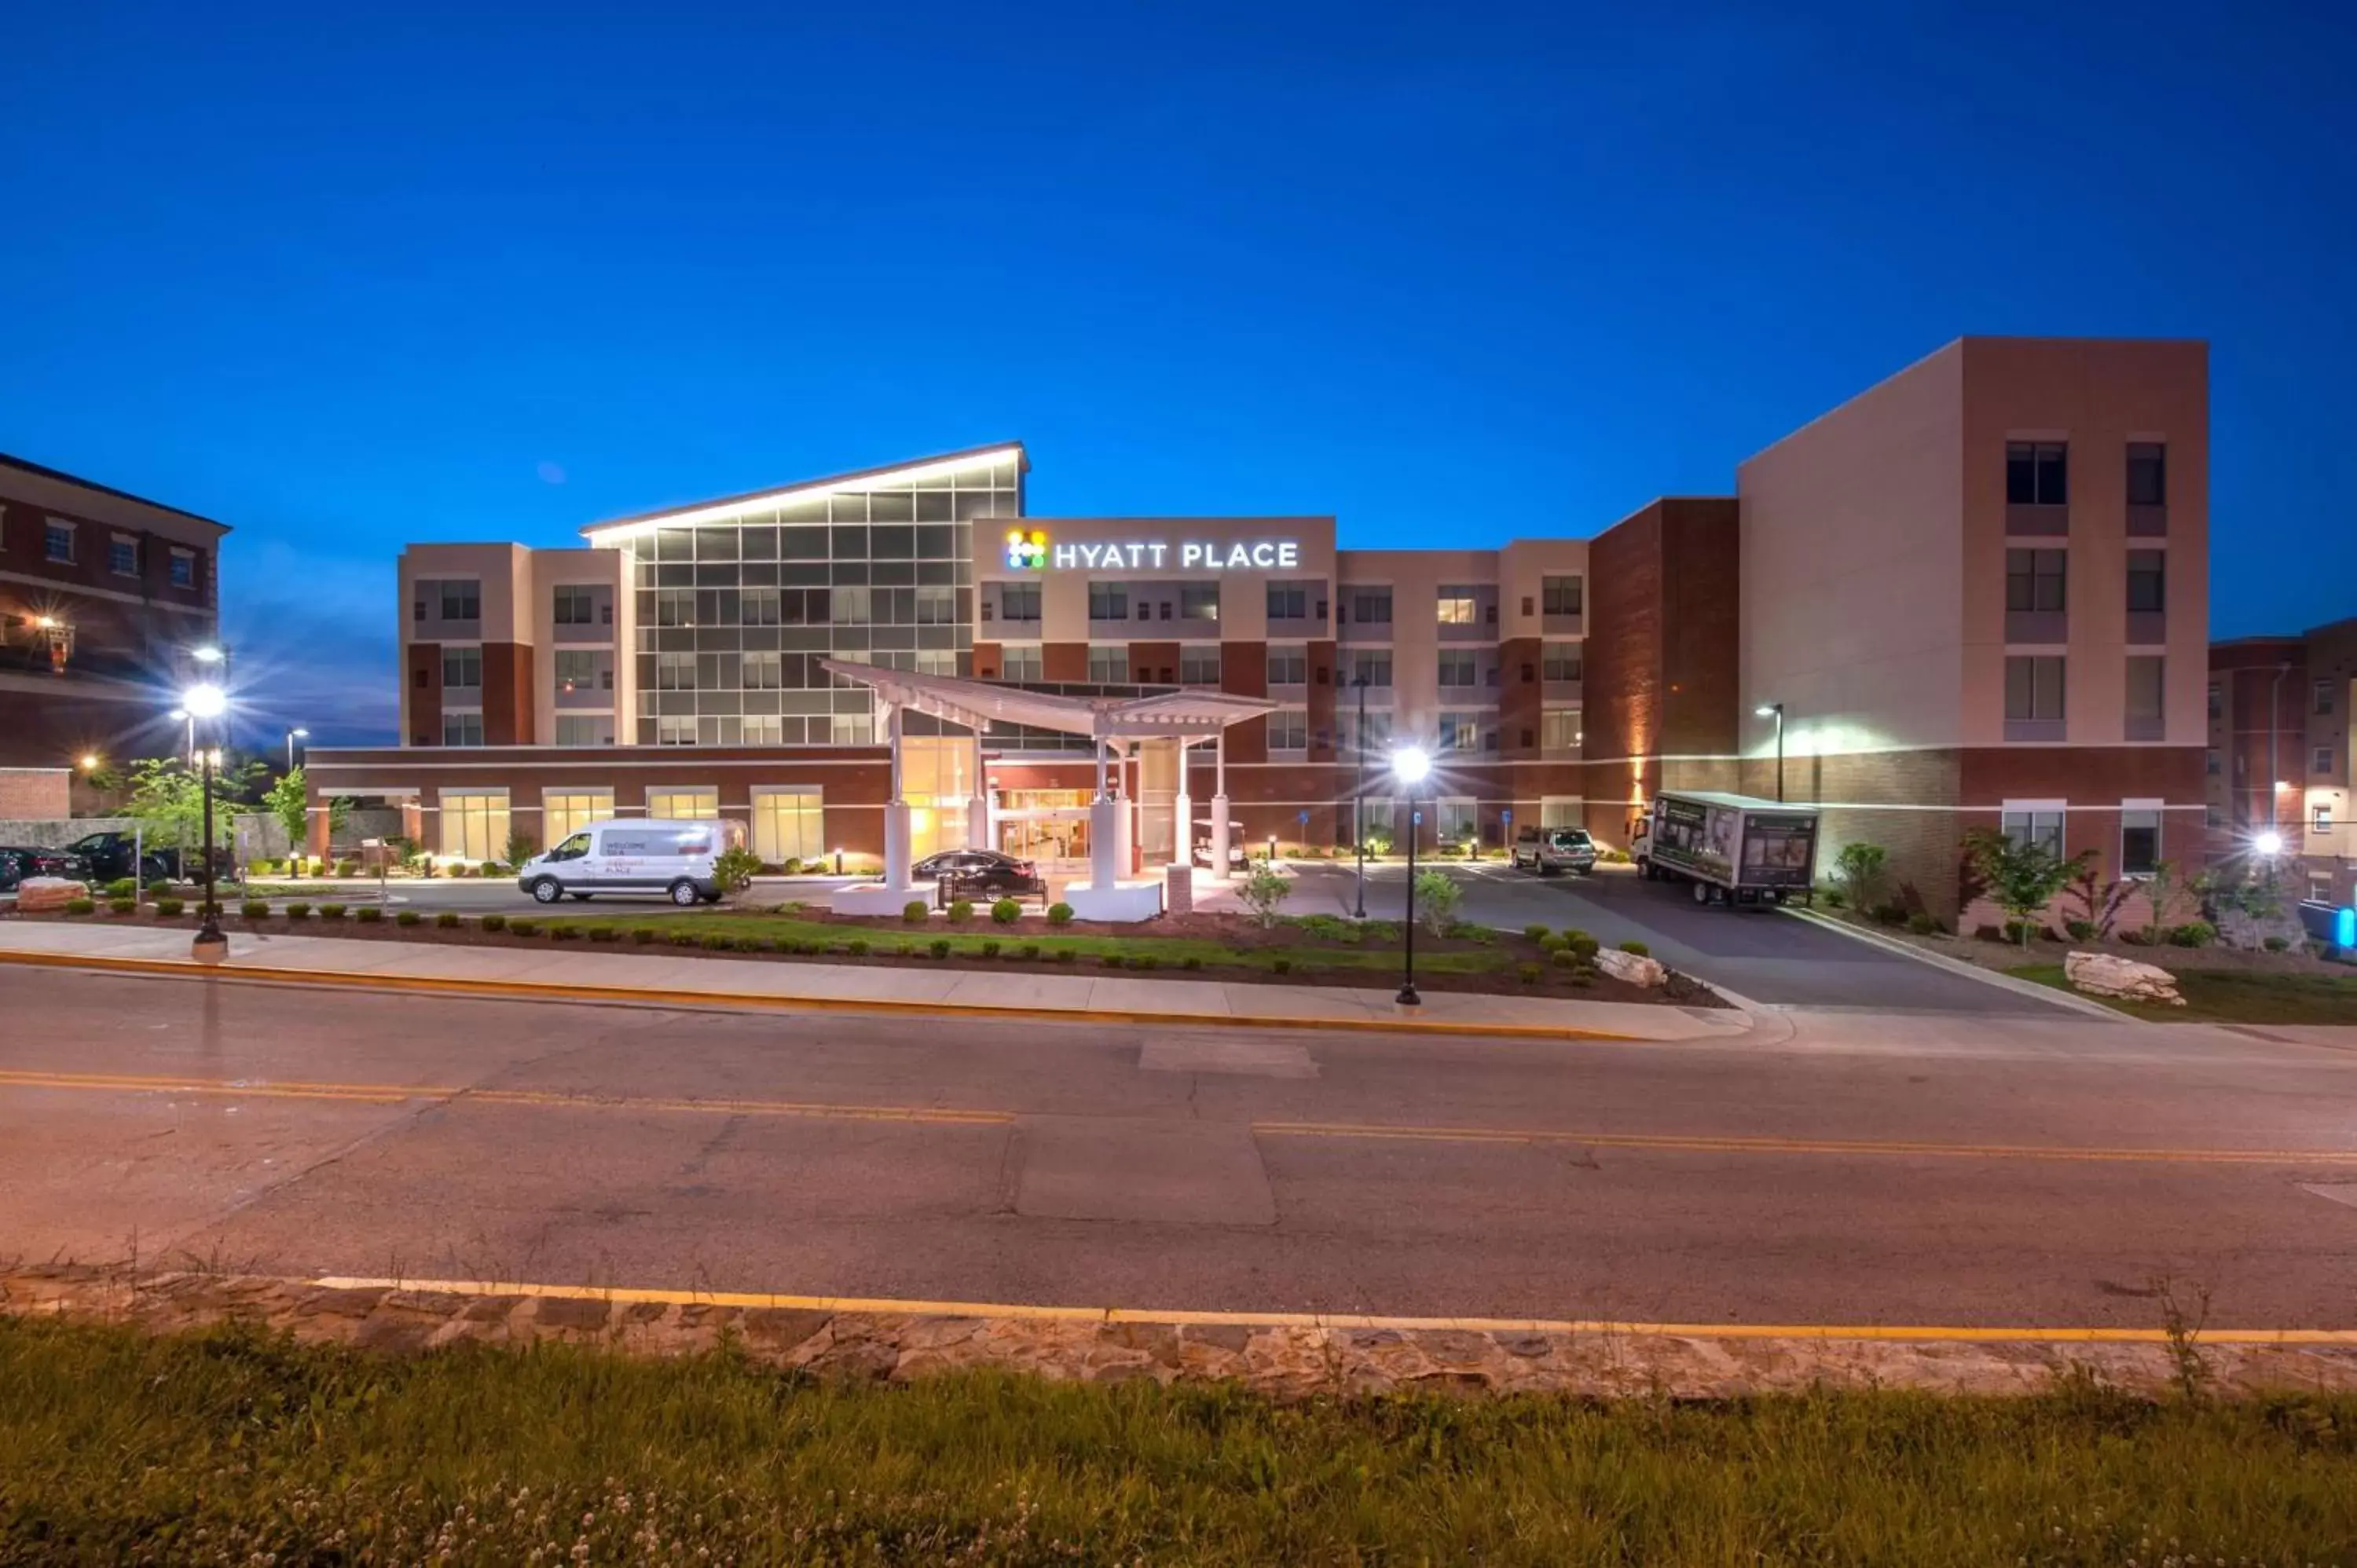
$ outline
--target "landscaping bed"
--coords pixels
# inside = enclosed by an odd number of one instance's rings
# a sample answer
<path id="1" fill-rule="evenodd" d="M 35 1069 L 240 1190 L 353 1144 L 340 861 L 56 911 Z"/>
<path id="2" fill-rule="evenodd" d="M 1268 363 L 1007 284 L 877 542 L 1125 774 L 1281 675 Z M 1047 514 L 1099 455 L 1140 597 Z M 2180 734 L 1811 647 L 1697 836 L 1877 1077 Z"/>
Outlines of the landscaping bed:
<path id="1" fill-rule="evenodd" d="M 2306 970 L 2286 969 L 2284 955 L 2235 955 L 2276 959 L 2276 967 L 2212 964 L 2179 966 L 2148 949 L 2129 949 L 2148 955 L 2142 960 L 2170 970 L 2186 1004 L 2180 1007 L 2098 996 L 2088 997 L 2130 1015 L 2152 1021 L 2357 1026 L 2357 970 L 2310 961 Z M 2003 972 L 2078 995 L 2087 995 L 2070 985 L 2058 961 L 2011 966 Z"/>
<path id="2" fill-rule="evenodd" d="M 323 918 L 321 904 L 301 918 L 288 918 L 286 901 L 258 919 L 224 899 L 223 922 L 227 929 L 474 946 L 544 948 L 576 943 L 679 956 L 1065 974 L 1101 974 L 1109 970 L 1168 979 L 1386 988 L 1397 985 L 1402 971 L 1402 933 L 1397 922 L 1355 922 L 1329 915 L 1286 918 L 1268 928 L 1242 916 L 1200 913 L 1162 917 L 1145 927 L 1075 921 L 1055 924 L 1039 914 L 999 924 L 982 908 L 967 922 L 849 917 L 796 906 L 674 910 L 642 907 L 548 914 L 465 916 L 385 910 L 373 904 L 350 906 L 341 918 Z M 1647 988 L 1622 983 L 1582 961 L 1561 931 L 1544 938 L 1460 926 L 1455 935 L 1415 934 L 1415 979 L 1419 990 L 1717 1007 L 1727 1004 L 1706 986 L 1674 973 L 1667 987 Z M 91 914 L 11 916 L 194 929 L 198 921 L 192 902 L 175 916 L 159 916 L 151 905 L 120 915 L 102 904 Z"/>

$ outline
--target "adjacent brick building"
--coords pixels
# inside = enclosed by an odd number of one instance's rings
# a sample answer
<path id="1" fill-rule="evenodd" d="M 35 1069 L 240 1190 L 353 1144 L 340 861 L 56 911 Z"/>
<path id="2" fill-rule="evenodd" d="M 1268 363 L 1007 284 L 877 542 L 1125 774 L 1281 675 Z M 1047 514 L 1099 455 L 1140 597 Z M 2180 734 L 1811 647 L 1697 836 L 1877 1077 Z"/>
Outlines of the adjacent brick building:
<path id="1" fill-rule="evenodd" d="M 2345 906 L 2357 902 L 2357 825 L 2352 825 L 2352 779 L 2357 757 L 2351 715 L 2357 703 L 2357 617 L 2310 629 L 2298 637 L 2257 637 L 2218 642 L 2210 650 L 2206 775 L 2212 859 L 2233 862 L 2263 857 L 2262 834 L 2275 833 L 2280 865 L 2293 872 L 2295 892 Z"/>

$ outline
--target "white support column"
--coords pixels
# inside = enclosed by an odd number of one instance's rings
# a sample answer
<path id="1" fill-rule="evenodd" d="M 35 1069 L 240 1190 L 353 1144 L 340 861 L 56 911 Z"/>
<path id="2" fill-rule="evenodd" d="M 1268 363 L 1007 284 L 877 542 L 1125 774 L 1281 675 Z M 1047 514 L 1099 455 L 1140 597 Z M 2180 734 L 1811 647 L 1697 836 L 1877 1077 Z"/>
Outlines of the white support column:
<path id="1" fill-rule="evenodd" d="M 981 731 L 977 726 L 974 738 L 967 831 L 967 841 L 971 847 L 996 849 L 997 845 L 990 819 L 991 793 L 987 781 Z"/>
<path id="2" fill-rule="evenodd" d="M 1182 736 L 1178 742 L 1177 789 L 1174 800 L 1174 840 L 1170 865 L 1184 867 L 1191 865 L 1191 801 L 1189 790 L 1188 761 L 1192 740 Z"/>
<path id="3" fill-rule="evenodd" d="M 888 725 L 890 757 L 890 798 L 885 809 L 885 886 L 895 891 L 911 886 L 911 814 L 903 796 L 903 710 L 896 703 L 889 708 Z"/>
<path id="4" fill-rule="evenodd" d="M 1215 790 L 1210 806 L 1212 811 L 1210 851 L 1212 875 L 1223 878 L 1231 875 L 1231 822 L 1230 806 L 1225 788 L 1225 725 L 1215 737 Z"/>

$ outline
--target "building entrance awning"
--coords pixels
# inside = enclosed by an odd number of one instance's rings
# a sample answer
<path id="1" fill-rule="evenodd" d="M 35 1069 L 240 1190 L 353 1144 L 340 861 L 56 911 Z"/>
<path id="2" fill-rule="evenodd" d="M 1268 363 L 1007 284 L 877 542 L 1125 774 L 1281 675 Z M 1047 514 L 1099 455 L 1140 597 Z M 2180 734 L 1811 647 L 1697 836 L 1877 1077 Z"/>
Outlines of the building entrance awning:
<path id="1" fill-rule="evenodd" d="M 1163 738 L 1210 738 L 1235 724 L 1269 714 L 1278 704 L 1265 699 L 1217 692 L 1186 691 L 1140 697 L 1088 697 L 1034 692 L 988 682 L 918 673 L 851 660 L 823 660 L 821 666 L 832 674 L 868 686 L 882 703 L 984 732 L 994 722 L 1082 736 L 1100 742 Z"/>

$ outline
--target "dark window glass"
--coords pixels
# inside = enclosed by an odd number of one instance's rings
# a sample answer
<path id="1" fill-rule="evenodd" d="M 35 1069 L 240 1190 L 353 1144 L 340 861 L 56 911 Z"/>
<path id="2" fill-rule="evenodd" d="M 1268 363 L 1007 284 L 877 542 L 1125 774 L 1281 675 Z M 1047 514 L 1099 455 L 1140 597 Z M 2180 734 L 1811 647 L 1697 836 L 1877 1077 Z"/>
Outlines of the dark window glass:
<path id="1" fill-rule="evenodd" d="M 2067 503 L 2067 446 L 2060 443 L 2016 443 L 2007 444 L 2007 500 L 2012 505 L 2060 505 Z"/>
<path id="2" fill-rule="evenodd" d="M 2067 552 L 2057 550 L 2011 549 L 2007 552 L 2007 609 L 2013 612 L 2063 611 L 2067 604 Z"/>
<path id="3" fill-rule="evenodd" d="M 2127 501 L 2131 506 L 2161 506 L 2166 504 L 2166 447 L 2159 444 L 2130 444 L 2127 448 L 2126 469 Z"/>
<path id="4" fill-rule="evenodd" d="M 2127 609 L 2133 613 L 2160 612 L 2166 608 L 2166 551 L 2129 551 L 2127 554 Z"/>

